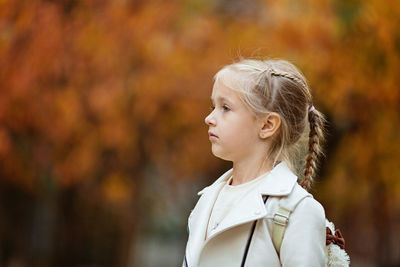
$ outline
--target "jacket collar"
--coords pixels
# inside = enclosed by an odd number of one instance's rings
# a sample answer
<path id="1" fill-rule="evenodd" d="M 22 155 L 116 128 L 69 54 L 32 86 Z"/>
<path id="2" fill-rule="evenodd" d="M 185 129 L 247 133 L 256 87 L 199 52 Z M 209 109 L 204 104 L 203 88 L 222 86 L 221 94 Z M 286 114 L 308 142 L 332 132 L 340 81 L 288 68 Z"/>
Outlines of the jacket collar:
<path id="1" fill-rule="evenodd" d="M 266 177 L 259 185 L 257 188 L 262 195 L 279 196 L 283 196 L 287 195 L 292 191 L 293 187 L 297 181 L 297 176 L 290 170 L 285 161 L 283 161 L 278 164 L 269 172 L 265 173 L 261 175 Z M 198 195 L 202 195 L 206 191 L 213 188 L 217 187 L 219 188 L 221 184 L 227 182 L 233 171 L 233 167 L 223 174 L 212 184 L 204 188 L 198 192 Z"/>

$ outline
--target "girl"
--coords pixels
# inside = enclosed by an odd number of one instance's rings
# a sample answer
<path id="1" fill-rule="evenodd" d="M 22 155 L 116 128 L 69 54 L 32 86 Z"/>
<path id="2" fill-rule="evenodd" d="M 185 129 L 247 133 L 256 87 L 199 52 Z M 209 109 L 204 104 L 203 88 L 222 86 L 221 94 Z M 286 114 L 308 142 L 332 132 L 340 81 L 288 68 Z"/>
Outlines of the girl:
<path id="1" fill-rule="evenodd" d="M 287 61 L 281 60 L 261 60 L 243 59 L 238 62 L 224 67 L 215 75 L 211 98 L 213 103 L 212 111 L 204 120 L 208 126 L 212 152 L 216 157 L 233 162 L 233 166 L 212 184 L 199 192 L 200 198 L 189 216 L 188 223 L 189 236 L 184 257 L 183 266 L 194 267 L 248 266 L 252 267 L 265 266 L 325 266 L 326 231 L 324 208 L 306 191 L 310 188 L 321 150 L 320 145 L 323 135 L 322 127 L 324 120 L 323 115 L 313 107 L 309 86 L 304 77 L 296 67 Z M 293 195 L 303 196 L 291 211 L 279 212 L 281 199 L 293 199 Z M 308 135 L 308 150 L 305 160 L 298 159 L 297 155 L 301 154 L 304 137 Z M 273 235 L 279 234 L 278 225 L 284 225 L 281 243 L 276 244 Z M 299 178 L 294 174 L 300 164 L 304 165 L 303 177 Z"/>

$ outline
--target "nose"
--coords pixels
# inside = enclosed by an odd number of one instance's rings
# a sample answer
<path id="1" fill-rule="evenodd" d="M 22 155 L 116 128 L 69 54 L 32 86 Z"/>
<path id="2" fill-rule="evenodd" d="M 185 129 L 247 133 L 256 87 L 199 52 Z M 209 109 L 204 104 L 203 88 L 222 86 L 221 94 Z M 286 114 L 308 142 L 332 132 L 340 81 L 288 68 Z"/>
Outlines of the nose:
<path id="1" fill-rule="evenodd" d="M 205 118 L 205 122 L 207 125 L 211 125 L 215 126 L 216 122 L 215 123 L 215 118 L 213 116 L 213 112 L 212 112 Z"/>

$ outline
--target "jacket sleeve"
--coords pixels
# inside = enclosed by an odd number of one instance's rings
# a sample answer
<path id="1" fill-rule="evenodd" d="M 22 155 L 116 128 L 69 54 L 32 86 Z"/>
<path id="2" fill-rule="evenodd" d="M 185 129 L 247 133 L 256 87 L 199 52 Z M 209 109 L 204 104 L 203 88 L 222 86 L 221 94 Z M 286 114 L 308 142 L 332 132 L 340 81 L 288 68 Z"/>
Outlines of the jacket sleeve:
<path id="1" fill-rule="evenodd" d="M 321 267 L 325 266 L 326 252 L 326 239 L 325 216 L 324 210 L 321 204 L 311 197 L 305 197 L 297 206 L 289 218 L 289 221 L 282 242 L 280 252 L 280 259 L 283 267 L 299 267 L 303 266 L 312 267 Z"/>

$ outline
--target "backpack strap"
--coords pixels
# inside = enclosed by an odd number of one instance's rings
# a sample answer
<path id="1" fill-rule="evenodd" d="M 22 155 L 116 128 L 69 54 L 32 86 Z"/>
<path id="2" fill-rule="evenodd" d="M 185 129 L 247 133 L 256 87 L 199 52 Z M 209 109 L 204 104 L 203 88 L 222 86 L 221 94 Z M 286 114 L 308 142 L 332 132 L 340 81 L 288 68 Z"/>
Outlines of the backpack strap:
<path id="1" fill-rule="evenodd" d="M 289 218 L 291 211 L 286 209 L 280 206 L 278 210 L 275 214 L 273 219 L 274 225 L 273 224 L 272 240 L 275 248 L 278 254 L 280 253 L 280 248 Z"/>
<path id="2" fill-rule="evenodd" d="M 311 197 L 313 196 L 297 184 L 290 194 L 286 196 L 280 198 L 277 211 L 274 215 L 273 220 L 272 240 L 275 248 L 279 256 L 281 245 L 287 225 L 288 225 L 290 215 L 294 210 L 300 201 L 307 197 Z"/>

